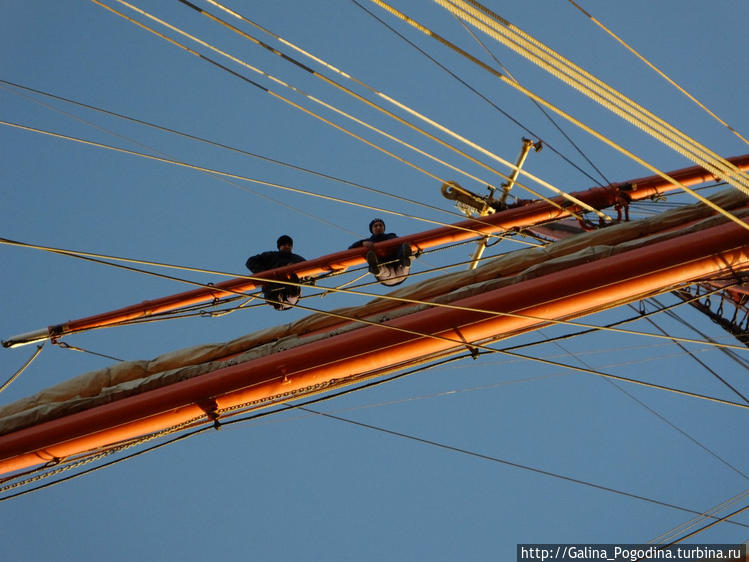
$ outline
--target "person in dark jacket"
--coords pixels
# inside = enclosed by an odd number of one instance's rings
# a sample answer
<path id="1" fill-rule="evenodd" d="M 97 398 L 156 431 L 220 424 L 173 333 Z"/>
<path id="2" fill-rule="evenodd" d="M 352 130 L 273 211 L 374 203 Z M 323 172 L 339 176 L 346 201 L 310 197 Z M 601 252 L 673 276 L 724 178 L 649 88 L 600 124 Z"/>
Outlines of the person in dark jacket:
<path id="1" fill-rule="evenodd" d="M 277 241 L 278 251 L 268 251 L 249 257 L 244 265 L 253 273 L 257 273 L 304 261 L 304 258 L 292 252 L 293 246 L 293 239 L 287 235 L 281 235 Z M 273 306 L 277 310 L 287 310 L 297 303 L 301 294 L 301 288 L 297 285 L 264 284 L 262 288 L 263 294 L 269 305 Z M 286 280 L 298 283 L 299 279 L 295 274 L 291 274 Z"/>
<path id="2" fill-rule="evenodd" d="M 398 237 L 393 233 L 385 233 L 385 222 L 379 218 L 374 218 L 369 225 L 369 229 L 372 235 L 367 239 L 360 240 L 351 245 L 349 249 L 364 247 L 368 248 L 366 259 L 369 266 L 369 270 L 384 286 L 394 286 L 403 283 L 410 272 L 411 258 L 411 247 L 406 241 L 395 250 L 379 258 L 373 247 L 374 244 Z"/>

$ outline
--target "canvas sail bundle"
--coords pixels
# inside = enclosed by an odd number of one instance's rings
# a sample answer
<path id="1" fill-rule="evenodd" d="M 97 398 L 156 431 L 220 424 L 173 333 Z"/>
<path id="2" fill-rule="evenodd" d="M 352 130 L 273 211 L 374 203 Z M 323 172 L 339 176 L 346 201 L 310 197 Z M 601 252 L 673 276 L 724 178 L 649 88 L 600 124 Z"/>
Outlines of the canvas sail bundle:
<path id="1" fill-rule="evenodd" d="M 341 317 L 382 322 L 414 313 L 433 306 L 423 301 L 447 304 L 471 296 L 643 246 L 725 222 L 724 217 L 716 216 L 702 203 L 664 213 L 659 216 L 580 234 L 544 247 L 524 249 L 497 257 L 475 270 L 461 271 L 401 288 L 362 306 L 335 310 L 333 315 L 318 313 L 288 324 L 259 331 L 225 343 L 209 344 L 170 352 L 150 360 L 127 361 L 81 375 L 0 408 L 0 435 L 113 401 L 285 350 L 309 344 L 360 328 L 365 325 L 352 320 L 342 320 Z M 725 209 L 736 209 L 747 203 L 746 197 L 733 189 L 714 196 L 713 201 Z M 742 217 L 746 210 L 735 213 Z"/>

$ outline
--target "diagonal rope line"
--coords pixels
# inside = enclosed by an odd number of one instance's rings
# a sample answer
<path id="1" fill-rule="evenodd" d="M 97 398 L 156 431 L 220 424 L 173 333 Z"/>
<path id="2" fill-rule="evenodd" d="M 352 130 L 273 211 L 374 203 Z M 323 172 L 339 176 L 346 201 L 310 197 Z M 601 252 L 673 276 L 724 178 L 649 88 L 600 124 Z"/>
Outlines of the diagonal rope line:
<path id="1" fill-rule="evenodd" d="M 311 95 L 254 67 L 243 61 L 181 30 L 122 0 L 115 0 L 120 3 L 148 18 L 172 30 L 269 79 L 346 118 L 445 166 L 485 185 L 490 182 L 485 182 L 442 160 Z M 379 106 L 367 100 L 359 95 L 273 49 L 262 42 L 183 0 L 178 0 L 226 26 L 254 42 L 263 46 L 299 67 L 308 71 L 330 84 L 343 90 L 372 107 L 385 113 L 392 118 L 466 158 L 485 169 L 507 180 L 508 176 L 491 167 Z M 264 87 L 265 92 L 340 130 L 345 133 L 443 183 L 445 180 L 336 124 Z M 548 189 L 597 214 L 603 218 L 605 215 L 537 177 L 531 176 L 535 181 Z M 163 38 L 165 36 L 113 9 L 103 5 L 97 0 L 90 0 L 137 24 L 141 27 Z M 562 206 L 519 182 L 517 185 L 558 208 L 563 211 Z M 482 148 L 487 155 L 511 167 L 515 166 Z M 169 38 L 170 42 L 194 54 L 196 52 Z M 198 56 L 226 70 L 226 68 L 199 54 Z"/>
<path id="2" fill-rule="evenodd" d="M 87 145 L 156 161 L 167 164 L 225 177 L 268 186 L 273 188 L 322 199 L 342 204 L 373 210 L 382 213 L 403 217 L 441 226 L 449 227 L 483 236 L 484 234 L 471 229 L 435 220 L 419 217 L 411 214 L 357 202 L 342 198 L 316 193 L 293 187 L 219 170 L 157 156 L 67 135 L 11 122 L 0 120 L 0 125 L 11 127 L 64 140 L 75 142 Z M 496 237 L 500 235 L 490 234 L 489 236 Z"/>
<path id="3" fill-rule="evenodd" d="M 543 114 L 559 132 L 570 144 L 601 177 L 606 185 L 612 183 L 578 145 L 542 106 L 534 100 L 530 100 Z M 456 16 L 453 16 L 461 25 L 495 62 L 505 73 L 510 79 L 519 82 L 515 76 L 500 61 L 488 47 L 473 31 L 464 21 Z"/>
<path id="4" fill-rule="evenodd" d="M 689 152 L 693 155 L 691 159 L 702 158 L 705 162 L 697 162 L 709 169 L 723 169 L 730 181 L 733 174 L 740 185 L 732 184 L 739 189 L 748 189 L 747 178 L 734 166 L 688 136 L 561 55 L 512 24 L 476 0 L 433 0 L 452 13 L 456 13 L 492 37 L 541 67 L 574 88 L 660 140 L 675 150 L 688 157 Z"/>
<path id="5" fill-rule="evenodd" d="M 266 93 L 325 123 L 383 153 L 413 168 L 438 181 L 443 182 L 444 180 L 436 175 L 389 151 L 302 106 L 221 64 L 136 20 L 96 0 L 90 0 L 94 3 L 104 8 L 167 41 L 180 48 L 254 86 Z M 235 62 L 263 75 L 277 83 L 290 88 L 300 94 L 306 96 L 308 95 L 301 91 L 230 55 L 225 55 Z M 318 103 L 322 103 L 318 99 L 309 98 Z M 200 44 L 205 43 L 197 39 Z"/>
<path id="6" fill-rule="evenodd" d="M 430 445 L 481 458 L 502 464 L 589 487 L 685 512 L 704 516 L 705 514 L 695 510 L 609 487 L 520 464 L 435 442 L 403 433 L 394 432 L 377 426 L 369 426 L 343 417 L 340 421 L 418 441 Z M 440 366 L 446 363 L 464 359 L 471 355 L 452 358 L 395 375 L 387 379 L 367 383 L 353 389 L 349 389 L 306 401 L 298 404 L 290 404 L 278 402 L 279 408 L 269 411 L 257 413 L 241 418 L 218 423 L 218 428 L 252 421 L 296 409 L 332 419 L 337 416 L 312 410 L 308 406 L 372 387 L 425 370 Z M 215 423 L 172 438 L 167 441 L 130 454 L 126 456 L 63 478 L 1 498 L 2 501 L 44 489 L 136 457 L 216 428 Z M 166 436 L 200 424 L 197 419 L 127 443 L 90 457 L 92 461 L 97 460 L 103 456 L 137 445 L 145 443 L 157 437 Z M 729 521 L 733 525 L 748 527 L 741 522 Z M 41 478 L 51 476 L 55 474 L 45 474 Z M 0 491 L 18 486 L 13 485 Z M 84 462 L 92 462 L 84 458 Z"/>
<path id="7" fill-rule="evenodd" d="M 596 214 L 602 218 L 609 219 L 603 213 L 524 170 L 442 125 L 348 74 L 337 70 L 333 66 L 321 61 L 329 69 L 334 69 L 340 74 L 411 115 L 423 121 L 494 160 L 510 168 L 519 172 L 548 189 L 587 210 Z M 468 159 L 472 162 L 508 180 L 508 176 L 499 172 L 435 136 L 405 120 L 382 107 L 370 101 L 342 85 L 294 60 L 252 36 L 184 0 L 177 0 L 188 5 L 214 21 L 223 25 L 260 46 L 311 73 L 316 77 L 354 97 L 358 100 L 381 112 L 436 142 Z M 251 24 L 274 37 L 278 36 L 264 29 L 247 18 L 230 12 L 246 22 Z M 551 203 L 550 200 L 521 184 L 516 185 Z M 127 5 L 123 0 L 116 1 Z M 216 2 L 211 2 L 215 5 L 222 7 Z M 320 61 L 316 56 L 315 60 Z"/>
<path id="8" fill-rule="evenodd" d="M 421 305 L 484 314 L 488 316 L 506 316 L 532 320 L 557 325 L 565 325 L 579 327 L 597 331 L 605 331 L 645 337 L 735 349 L 747 351 L 745 346 L 704 341 L 659 334 L 647 333 L 604 326 L 598 326 L 567 320 L 560 320 L 508 312 L 502 312 L 421 300 L 370 293 L 348 289 L 319 286 L 319 290 L 327 292 L 335 292 L 372 298 L 377 298 L 409 304 Z M 105 259 L 134 263 L 158 267 L 163 267 L 194 272 L 246 279 L 261 283 L 269 281 L 263 278 L 169 264 L 83 252 L 30 244 L 0 238 L 0 244 L 21 247 L 83 259 L 122 269 L 175 281 L 183 282 L 195 286 L 214 289 L 213 285 L 191 281 L 166 275 L 103 261 Z M 361 319 L 350 317 L 295 304 L 296 307 L 357 322 L 367 323 Z M 276 279 L 272 283 L 292 286 L 309 287 L 308 284 Z M 221 290 L 232 293 L 246 298 L 246 293 L 225 289 Z M 463 345 L 462 340 L 446 340 Z M 418 332 L 412 332 L 416 335 L 425 336 Z M 377 323 L 370 323 L 374 325 L 385 326 Z M 522 354 L 517 357 L 527 357 Z"/>
<path id="9" fill-rule="evenodd" d="M 565 334 L 560 336 L 513 346 L 505 349 L 510 350 L 521 349 L 577 337 L 602 330 L 607 330 L 623 324 L 634 322 L 662 312 L 669 314 L 672 309 L 683 306 L 700 297 L 696 297 L 686 301 L 682 301 L 667 307 L 659 304 L 659 308 L 647 313 L 641 313 L 636 316 L 627 318 L 604 326 L 569 334 Z M 706 343 L 711 344 L 718 343 L 709 338 L 703 333 L 699 332 L 701 336 L 705 338 Z M 720 292 L 719 288 L 706 294 L 710 295 Z M 674 336 L 670 336 L 666 339 L 669 339 Z M 677 341 L 684 341 L 678 338 Z M 651 299 L 658 302 L 655 298 Z M 720 346 L 719 349 L 724 349 Z M 738 349 L 744 349 L 743 347 Z"/>
<path id="10" fill-rule="evenodd" d="M 735 394 L 748 404 L 749 404 L 749 399 L 742 393 L 722 377 L 715 371 L 697 357 L 680 342 L 674 342 L 679 348 L 688 354 L 691 358 L 722 383 Z M 654 321 L 650 317 L 646 320 L 659 331 L 665 335 L 668 333 Z"/>
<path id="11" fill-rule="evenodd" d="M 687 539 L 692 537 L 722 522 L 727 521 L 737 515 L 749 510 L 749 505 L 747 505 L 727 515 L 715 520 L 708 524 L 694 531 L 683 536 L 660 548 L 660 550 L 665 550 L 676 544 L 680 543 Z"/>
<path id="12" fill-rule="evenodd" d="M 744 175 L 733 165 L 644 108 L 510 23 L 475 0 L 433 0 L 440 6 L 464 19 L 485 33 L 541 67 L 548 72 L 676 151 L 701 165 L 714 174 L 723 177 L 739 190 L 749 195 L 749 177 Z"/>
<path id="13" fill-rule="evenodd" d="M 616 489 L 563 475 L 489 455 L 476 452 L 432 440 L 377 426 L 300 406 L 298 409 L 330 419 L 350 424 L 363 428 L 385 433 L 394 436 L 470 456 L 543 475 L 573 483 L 590 487 L 600 490 L 610 492 L 663 506 L 679 509 L 677 506 Z M 722 518 L 714 522 L 717 523 L 727 518 Z M 693 513 L 699 513 L 692 510 L 687 510 Z"/>
<path id="14" fill-rule="evenodd" d="M 521 85 L 490 67 L 455 45 L 381 0 L 370 0 L 426 35 L 436 40 L 447 47 L 457 52 L 507 84 L 571 122 L 593 136 L 664 179 L 671 184 L 691 195 L 749 231 L 749 225 L 736 217 L 732 214 L 711 202 L 693 190 L 682 184 L 659 169 L 615 142 Z"/>
<path id="15" fill-rule="evenodd" d="M 221 64 L 176 41 L 140 22 L 96 0 L 91 1 L 167 41 L 255 86 L 274 97 L 344 133 L 440 182 L 444 182 L 444 179 L 385 149 L 341 126 L 265 87 L 233 71 Z M 481 183 L 487 183 L 429 154 L 350 115 L 263 71 L 233 56 L 228 54 L 189 34 L 121 0 L 117 1 L 167 27 L 228 58 L 237 64 L 261 75 L 276 83 L 293 91 L 345 117 L 415 151 Z"/>
<path id="16" fill-rule="evenodd" d="M 669 540 L 675 535 L 685 532 L 705 520 L 734 504 L 739 502 L 749 495 L 749 488 L 715 506 L 701 514 L 650 540 L 645 544 L 655 544 Z"/>
<path id="17" fill-rule="evenodd" d="M 38 345 L 36 351 L 32 355 L 21 368 L 14 373 L 9 379 L 0 386 L 0 393 L 2 392 L 24 372 L 28 367 L 38 356 L 41 352 L 44 346 L 44 342 L 43 344 Z"/>
<path id="18" fill-rule="evenodd" d="M 61 348 L 93 355 L 104 358 L 111 359 L 118 362 L 125 362 L 125 360 L 120 358 L 105 354 L 85 349 L 80 347 L 74 346 L 62 341 L 52 342 Z"/>
<path id="19" fill-rule="evenodd" d="M 48 93 L 33 89 L 0 79 L 0 86 L 16 94 L 32 101 L 46 108 L 59 113 L 93 128 L 97 129 L 115 137 L 152 151 L 158 155 L 165 157 L 174 157 L 169 154 L 91 122 L 71 113 L 65 111 L 34 98 L 12 90 L 8 85 L 90 109 L 129 120 L 134 122 L 177 134 L 196 140 L 203 140 L 213 145 L 231 149 L 230 147 L 174 131 L 139 120 L 114 113 Z M 334 228 L 356 235 L 356 233 L 337 224 L 279 200 L 223 177 L 215 178 L 260 198 L 264 199 L 300 215 L 305 216 Z M 271 159 L 250 153 L 245 154 L 272 161 Z M 232 149 L 238 152 L 244 152 L 237 149 Z"/>
<path id="20" fill-rule="evenodd" d="M 482 349 L 492 353 L 499 353 L 544 364 L 568 369 L 643 386 L 654 389 L 663 390 L 690 397 L 741 408 L 749 409 L 749 405 L 740 404 L 726 400 L 636 380 L 543 359 L 501 350 L 472 342 L 469 346 L 473 349 Z M 460 350 L 467 345 L 463 339 L 458 340 L 434 334 L 428 334 L 384 324 L 329 311 L 325 311 L 297 304 L 294 307 L 365 325 L 376 326 L 380 329 L 387 329 L 419 337 L 442 341 L 457 345 Z M 424 304 L 482 312 L 490 315 L 501 316 L 499 315 L 522 316 L 512 313 L 498 313 L 494 311 L 482 311 L 447 305 L 440 303 L 422 303 Z M 101 261 L 90 257 L 77 256 L 69 252 L 57 250 L 54 253 L 95 261 Z M 565 321 L 538 319 L 550 323 L 568 323 Z M 123 265 L 107 264 L 124 269 L 134 269 Z M 342 292 L 353 292 L 351 291 L 328 288 L 328 290 Z M 275 281 L 283 284 L 296 285 L 301 284 L 279 281 Z M 279 302 L 265 297 L 266 302 L 275 303 Z M 185 281 L 194 285 L 202 285 L 195 282 Z M 395 300 L 407 300 L 398 298 L 390 297 Z M 17 242 L 11 245 L 22 245 Z M 666 339 L 674 340 L 673 336 Z M 653 333 L 648 336 L 655 337 Z M 252 279 L 249 275 L 245 277 Z M 166 276 L 155 274 L 162 277 Z"/>
<path id="21" fill-rule="evenodd" d="M 492 101 L 486 96 L 480 92 L 466 81 L 444 65 L 380 17 L 356 0 L 350 0 L 355 5 L 386 28 L 391 32 L 426 58 L 493 108 L 532 137 L 541 140 L 545 147 L 549 149 L 568 164 L 588 178 L 597 185 L 599 181 L 561 152 L 552 144 L 547 140 L 529 128 Z M 213 0 L 205 0 L 211 2 Z"/>
<path id="22" fill-rule="evenodd" d="M 101 113 L 122 119 L 219 148 L 275 164 L 360 189 L 439 212 L 466 218 L 463 214 L 394 194 L 384 190 L 364 185 L 348 180 L 262 155 L 220 143 L 219 142 L 132 117 L 105 109 L 16 83 L 0 79 L 0 84 L 4 84 Z M 283 203 L 260 193 L 252 192 L 257 195 L 283 205 Z"/>
<path id="23" fill-rule="evenodd" d="M 746 480 L 749 480 L 749 476 L 723 458 L 718 454 L 663 415 L 631 393 L 611 380 L 606 380 L 610 385 L 656 417 L 676 431 L 734 472 L 741 476 Z M 557 341 L 553 344 L 565 353 L 579 362 L 588 368 L 592 368 L 592 366 L 577 354 L 570 351 Z M 685 348 L 681 346 L 679 347 L 688 354 L 693 355 Z M 651 319 L 647 320 L 655 325 Z M 630 303 L 629 307 L 634 308 Z"/>
<path id="24" fill-rule="evenodd" d="M 584 9 L 573 0 L 568 0 L 571 4 L 590 19 L 594 23 L 654 71 L 717 121 L 728 129 L 745 143 L 749 144 L 748 140 L 696 98 L 647 59 L 640 53 L 596 18 Z"/>

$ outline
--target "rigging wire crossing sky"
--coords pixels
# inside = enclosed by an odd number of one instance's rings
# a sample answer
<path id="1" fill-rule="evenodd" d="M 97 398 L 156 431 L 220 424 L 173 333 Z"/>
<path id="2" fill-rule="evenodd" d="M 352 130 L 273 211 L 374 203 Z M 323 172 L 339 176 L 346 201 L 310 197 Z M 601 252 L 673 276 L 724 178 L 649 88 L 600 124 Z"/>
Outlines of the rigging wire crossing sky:
<path id="1" fill-rule="evenodd" d="M 205 1 L 146 4 L 99 0 L 72 5 L 17 3 L 7 6 L 1 24 L 2 224 L 2 246 L 4 300 L 1 338 L 246 275 L 246 257 L 272 249 L 282 233 L 294 238 L 294 252 L 310 259 L 344 250 L 368 234 L 369 221 L 381 216 L 390 232 L 406 236 L 466 219 L 441 190 L 444 181 L 484 196 L 507 181 L 525 138 L 543 142 L 543 150 L 529 153 L 508 200 L 543 199 L 699 164 L 721 171 L 724 182 L 630 205 L 633 221 L 702 200 L 721 190 L 747 190 L 747 175 L 734 173 L 724 158 L 749 153 L 745 104 L 749 81 L 735 61 L 746 51 L 743 25 L 749 10 L 743 3 L 662 2 L 485 4 L 510 26 L 469 11 L 462 2 L 284 1 L 252 6 Z M 329 560 L 512 560 L 520 543 L 668 543 L 700 530 L 688 541 L 735 544 L 749 540 L 747 452 L 747 348 L 699 312 L 666 292 L 654 299 L 557 324 L 495 344 L 438 365 L 415 366 L 355 391 L 245 416 L 120 451 L 30 485 L 57 483 L 30 493 L 4 486 L 3 557 L 28 560 L 132 559 Z M 3 405 L 75 376 L 131 360 L 149 360 L 174 350 L 229 340 L 301 319 L 312 312 L 362 305 L 389 290 L 376 283 L 363 264 L 304 289 L 300 307 L 278 313 L 254 295 L 238 296 L 215 309 L 195 307 L 167 317 L 71 335 L 54 344 L 0 350 Z M 415 259 L 406 286 L 468 268 L 476 243 L 463 242 L 431 249 Z M 483 260 L 544 243 L 531 233 L 508 231 L 491 238 Z M 617 220 L 615 209 L 582 214 L 593 224 Z M 667 387 L 720 400 L 713 402 L 656 388 Z M 111 268 L 110 256 L 136 260 Z"/>

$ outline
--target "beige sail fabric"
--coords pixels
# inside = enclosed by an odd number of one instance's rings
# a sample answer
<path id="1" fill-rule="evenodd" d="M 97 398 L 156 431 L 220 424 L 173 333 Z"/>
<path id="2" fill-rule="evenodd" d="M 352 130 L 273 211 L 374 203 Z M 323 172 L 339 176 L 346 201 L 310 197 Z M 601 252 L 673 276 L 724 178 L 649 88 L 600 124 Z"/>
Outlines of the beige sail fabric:
<path id="1" fill-rule="evenodd" d="M 145 360 L 122 362 L 103 369 L 86 373 L 0 408 L 0 435 L 204 374 L 222 368 L 361 328 L 363 324 L 318 312 L 292 323 L 258 331 L 224 343 L 208 344 L 170 352 L 149 361 Z M 725 222 L 725 217 L 715 215 L 702 203 L 666 212 L 656 217 L 621 224 L 577 235 L 544 247 L 524 249 L 502 255 L 474 270 L 460 271 L 400 288 L 388 294 L 388 298 L 377 298 L 362 306 L 345 308 L 332 311 L 339 316 L 383 322 L 434 306 L 423 302 L 447 303 L 596 260 Z M 734 189 L 716 195 L 712 200 L 725 209 L 734 209 L 747 204 L 747 197 Z M 739 216 L 748 216 L 745 208 L 735 212 Z"/>

